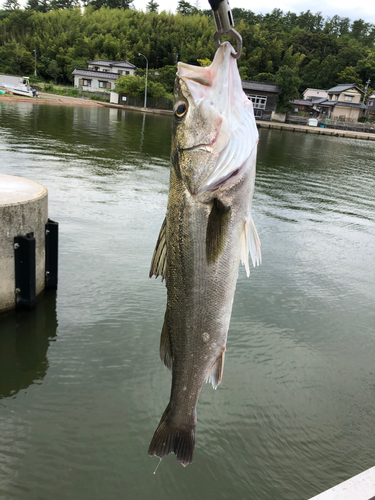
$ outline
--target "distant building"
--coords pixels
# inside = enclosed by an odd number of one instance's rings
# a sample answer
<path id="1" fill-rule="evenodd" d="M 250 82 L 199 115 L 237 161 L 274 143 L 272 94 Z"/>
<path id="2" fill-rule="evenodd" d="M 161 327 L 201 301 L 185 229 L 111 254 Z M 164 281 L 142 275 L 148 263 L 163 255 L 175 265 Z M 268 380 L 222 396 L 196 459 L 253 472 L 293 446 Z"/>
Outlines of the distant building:
<path id="1" fill-rule="evenodd" d="M 326 99 L 328 98 L 328 94 L 326 90 L 318 89 L 307 88 L 303 93 L 303 99 L 305 100 L 309 100 L 313 101 L 318 99 L 322 99 L 322 98 Z"/>
<path id="2" fill-rule="evenodd" d="M 372 115 L 375 114 L 375 92 L 374 92 L 368 97 L 367 108 L 368 112 L 367 113 L 368 115 Z"/>
<path id="3" fill-rule="evenodd" d="M 328 99 L 317 100 L 313 102 L 313 108 L 323 116 L 333 119 L 347 119 L 358 120 L 359 117 L 363 115 L 366 108 L 365 104 L 361 100 L 365 93 L 353 83 L 351 84 L 341 84 L 332 88 L 327 91 L 328 95 Z"/>
<path id="4" fill-rule="evenodd" d="M 281 95 L 281 88 L 277 86 L 278 85 L 260 82 L 242 80 L 242 87 L 249 100 L 253 101 L 254 114 L 256 118 L 270 119 L 273 111 L 276 112 L 277 101 L 278 95 Z"/>
<path id="5" fill-rule="evenodd" d="M 74 80 L 74 88 L 82 87 L 83 90 L 90 91 L 111 90 L 115 90 L 115 83 L 119 76 L 126 75 L 133 75 L 137 67 L 127 61 L 117 61 L 101 60 L 87 61 L 88 69 L 77 68 L 73 70 Z"/>
<path id="6" fill-rule="evenodd" d="M 290 101 L 291 107 L 291 113 L 306 112 L 311 114 L 315 113 L 314 112 L 312 108 L 313 101 L 310 99 L 295 99 L 292 101 Z"/>

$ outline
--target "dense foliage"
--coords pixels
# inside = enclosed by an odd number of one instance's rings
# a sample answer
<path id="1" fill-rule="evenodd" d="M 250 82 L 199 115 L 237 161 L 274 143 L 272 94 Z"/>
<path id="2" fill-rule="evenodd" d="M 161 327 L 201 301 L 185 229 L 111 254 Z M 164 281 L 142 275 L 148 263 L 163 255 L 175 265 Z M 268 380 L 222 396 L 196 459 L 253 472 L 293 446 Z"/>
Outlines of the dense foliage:
<path id="1" fill-rule="evenodd" d="M 150 69 L 168 67 L 161 84 L 171 93 L 176 60 L 198 65 L 198 59 L 202 61 L 212 60 L 215 50 L 213 38 L 215 29 L 210 10 L 200 11 L 183 0 L 179 2 L 176 14 L 157 12 L 158 4 L 152 0 L 148 4 L 146 13 L 130 7 L 132 0 L 89 0 L 83 14 L 76 4 L 77 0 L 28 0 L 27 8 L 23 10 L 17 8 L 17 0 L 6 0 L 4 6 L 6 10 L 0 11 L 0 73 L 32 75 L 34 71 L 34 48 L 37 55 L 37 73 L 41 78 L 67 83 L 72 83 L 72 72 L 75 67 L 87 68 L 86 61 L 100 58 L 118 60 L 126 59 L 140 68 L 145 68 L 145 61 L 139 52 L 147 56 Z M 375 85 L 375 26 L 360 19 L 352 22 L 348 19 L 337 16 L 325 19 L 319 14 L 313 14 L 309 11 L 296 14 L 275 9 L 271 14 L 257 15 L 249 10 L 234 8 L 235 26 L 243 37 L 244 51 L 238 62 L 242 79 L 273 82 L 281 86 L 283 91 L 280 101 L 281 108 L 308 87 L 327 89 L 339 83 L 355 83 L 364 86 L 369 77 Z M 150 71 L 150 79 L 157 83 L 154 72 Z"/>

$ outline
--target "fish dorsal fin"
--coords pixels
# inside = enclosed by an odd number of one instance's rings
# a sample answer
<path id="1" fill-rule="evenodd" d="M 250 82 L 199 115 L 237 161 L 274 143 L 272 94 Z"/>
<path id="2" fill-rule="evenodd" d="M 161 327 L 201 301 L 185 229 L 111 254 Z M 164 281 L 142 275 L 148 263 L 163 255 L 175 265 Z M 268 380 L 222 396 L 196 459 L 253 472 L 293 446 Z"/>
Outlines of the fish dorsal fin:
<path id="1" fill-rule="evenodd" d="M 254 268 L 255 267 L 260 265 L 262 261 L 261 252 L 261 245 L 259 237 L 255 226 L 253 221 L 251 217 L 244 223 L 244 227 L 241 236 L 241 263 L 245 266 L 247 277 L 251 276 L 250 275 L 249 258 L 249 251 L 251 256 L 251 257 Z"/>
<path id="2" fill-rule="evenodd" d="M 172 371 L 173 358 L 172 355 L 170 339 L 169 330 L 167 322 L 167 314 L 165 314 L 164 322 L 161 334 L 160 345 L 160 357 L 163 362 L 168 369 Z"/>
<path id="3" fill-rule="evenodd" d="M 225 347 L 222 352 L 207 375 L 205 380 L 206 382 L 210 382 L 215 390 L 216 390 L 219 384 L 221 383 L 222 379 L 223 369 L 224 365 Z"/>
<path id="4" fill-rule="evenodd" d="M 213 201 L 213 205 L 208 220 L 206 234 L 206 258 L 209 265 L 215 263 L 222 253 L 227 240 L 228 229 L 231 217 L 231 207 L 223 204 L 221 200 L 215 198 Z"/>
<path id="5" fill-rule="evenodd" d="M 167 261 L 166 256 L 166 217 L 162 224 L 159 235 L 153 255 L 149 275 L 150 279 L 153 275 L 157 278 L 160 274 L 161 278 L 166 280 L 166 265 Z"/>

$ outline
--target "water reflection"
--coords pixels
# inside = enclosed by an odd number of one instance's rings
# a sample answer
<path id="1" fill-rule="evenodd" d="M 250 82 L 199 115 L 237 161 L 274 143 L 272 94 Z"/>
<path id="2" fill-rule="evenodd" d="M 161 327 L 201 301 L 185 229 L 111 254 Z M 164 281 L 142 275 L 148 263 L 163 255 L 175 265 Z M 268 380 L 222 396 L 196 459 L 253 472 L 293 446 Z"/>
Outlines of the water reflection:
<path id="1" fill-rule="evenodd" d="M 20 390 L 28 388 L 31 384 L 36 383 L 44 378 L 49 366 L 47 356 L 48 347 L 56 336 L 57 323 L 56 308 L 56 290 L 46 290 L 39 298 L 36 307 L 29 311 L 10 312 L 0 317 L 0 399 L 16 395 Z"/>

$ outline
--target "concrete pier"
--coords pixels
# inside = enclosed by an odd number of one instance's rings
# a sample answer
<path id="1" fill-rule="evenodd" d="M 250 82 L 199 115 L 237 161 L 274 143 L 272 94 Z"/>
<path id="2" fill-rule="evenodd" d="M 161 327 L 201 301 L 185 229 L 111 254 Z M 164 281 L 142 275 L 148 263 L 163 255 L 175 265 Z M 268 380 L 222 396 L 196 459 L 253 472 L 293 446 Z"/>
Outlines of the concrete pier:
<path id="1" fill-rule="evenodd" d="M 311 134 L 331 136 L 348 138 L 353 139 L 359 139 L 366 140 L 375 141 L 375 134 L 373 133 L 352 131 L 348 130 L 342 130 L 326 128 L 314 127 L 302 125 L 296 125 L 284 123 L 269 122 L 258 120 L 256 121 L 258 128 L 263 128 L 279 130 L 286 130 L 292 132 L 307 133 Z"/>
<path id="2" fill-rule="evenodd" d="M 357 475 L 312 498 L 310 500 L 375 500 L 375 467 L 373 467 Z"/>
<path id="3" fill-rule="evenodd" d="M 15 276 L 14 237 L 34 233 L 35 240 L 36 282 L 36 294 L 40 293 L 45 287 L 45 225 L 48 219 L 48 196 L 47 189 L 42 185 L 36 182 L 22 177 L 0 174 L 0 312 L 15 308 Z"/>

